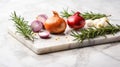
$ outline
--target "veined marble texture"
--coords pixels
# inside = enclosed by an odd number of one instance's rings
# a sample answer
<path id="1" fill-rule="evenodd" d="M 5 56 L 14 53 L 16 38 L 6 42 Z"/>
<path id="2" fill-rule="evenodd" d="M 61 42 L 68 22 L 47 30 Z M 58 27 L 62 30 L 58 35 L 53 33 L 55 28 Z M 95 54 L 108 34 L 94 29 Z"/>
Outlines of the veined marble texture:
<path id="1" fill-rule="evenodd" d="M 66 34 L 64 32 L 64 35 L 52 35 L 51 33 L 51 38 L 49 39 L 42 39 L 38 37 L 40 36 L 36 37 L 38 38 L 34 40 L 34 42 L 31 41 L 26 39 L 18 33 L 16 33 L 16 30 L 14 26 L 12 26 L 8 29 L 8 33 L 20 42 L 22 43 L 27 47 L 37 54 L 43 54 L 53 52 L 64 50 L 76 48 L 81 47 L 85 47 L 90 46 L 99 45 L 107 43 L 116 42 L 120 41 L 120 32 L 117 33 L 113 35 L 111 34 L 105 36 L 107 37 L 101 36 L 91 39 L 87 39 L 82 42 L 82 43 L 75 41 L 74 40 L 74 39 L 71 35 L 70 37 L 70 32 Z M 70 30 L 66 30 L 65 32 L 69 31 Z"/>
<path id="2" fill-rule="evenodd" d="M 55 10 L 59 12 L 63 10 L 63 8 L 68 8 L 71 10 L 78 10 L 82 12 L 87 11 L 91 11 L 108 14 L 109 15 L 113 15 L 109 18 L 111 19 L 111 23 L 118 24 L 120 24 L 120 8 L 119 3 L 120 5 L 120 0 L 0 0 L 0 41 L 0 67 L 119 67 L 120 65 L 120 42 L 119 42 L 104 44 L 98 46 L 94 46 L 82 48 L 73 49 L 71 50 L 63 51 L 52 53 L 41 55 L 37 55 L 31 51 L 22 44 L 8 34 L 8 28 L 11 24 L 12 22 L 10 19 L 11 12 L 15 11 L 20 15 L 24 17 L 25 17 L 25 19 L 29 21 L 33 21 L 38 14 L 45 13 L 49 16 L 53 15 L 52 14 L 51 10 Z"/>

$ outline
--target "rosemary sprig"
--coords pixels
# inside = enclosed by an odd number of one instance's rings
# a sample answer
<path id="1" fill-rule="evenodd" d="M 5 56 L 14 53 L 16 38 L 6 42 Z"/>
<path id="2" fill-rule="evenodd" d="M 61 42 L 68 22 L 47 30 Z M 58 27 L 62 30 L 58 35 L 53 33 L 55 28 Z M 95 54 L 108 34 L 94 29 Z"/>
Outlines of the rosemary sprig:
<path id="1" fill-rule="evenodd" d="M 30 40 L 34 41 L 33 33 L 29 25 L 28 26 L 28 21 L 25 21 L 23 17 L 19 16 L 18 17 L 15 11 L 13 11 L 15 12 L 11 14 L 11 19 L 14 23 L 16 27 L 17 32 L 21 34 L 26 38 Z"/>
<path id="2" fill-rule="evenodd" d="M 85 12 L 80 15 L 87 20 L 88 19 L 93 19 L 91 20 L 98 19 L 104 17 L 109 17 L 105 14 L 96 13 L 90 12 Z M 109 14 L 109 16 L 110 16 L 110 15 Z"/>
<path id="3" fill-rule="evenodd" d="M 69 14 L 68 9 L 63 9 L 62 13 L 61 11 L 61 16 L 67 18 L 75 13 L 72 11 L 72 13 L 70 13 Z"/>
<path id="4" fill-rule="evenodd" d="M 120 25 L 113 25 L 109 23 L 109 26 L 104 27 L 100 28 L 90 27 L 92 28 L 82 29 L 78 31 L 72 31 L 71 37 L 72 36 L 76 39 L 73 39 L 79 41 L 77 42 L 82 42 L 86 39 L 94 38 L 100 36 L 105 36 L 105 38 L 107 34 L 113 34 L 113 35 L 118 32 L 120 31 Z"/>
<path id="5" fill-rule="evenodd" d="M 108 15 L 108 16 L 105 14 L 96 13 L 90 12 L 85 12 L 80 14 L 85 20 L 90 19 L 95 20 L 93 19 L 98 19 L 104 17 L 108 17 L 112 15 Z M 67 18 L 75 13 L 75 11 L 73 11 L 70 13 L 69 13 L 67 8 L 65 11 L 65 9 L 61 12 L 61 16 L 65 18 Z"/>

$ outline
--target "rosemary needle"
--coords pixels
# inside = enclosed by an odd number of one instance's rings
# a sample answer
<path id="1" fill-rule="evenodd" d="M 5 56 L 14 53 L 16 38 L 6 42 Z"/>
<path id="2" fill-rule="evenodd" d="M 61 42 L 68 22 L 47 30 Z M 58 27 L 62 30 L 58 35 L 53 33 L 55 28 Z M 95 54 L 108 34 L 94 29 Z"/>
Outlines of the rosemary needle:
<path id="1" fill-rule="evenodd" d="M 73 10 L 71 14 L 70 12 L 69 14 L 68 9 L 63 9 L 62 13 L 61 11 L 61 16 L 67 18 L 72 15 L 73 15 Z"/>
<path id="2" fill-rule="evenodd" d="M 90 12 L 85 12 L 80 14 L 85 20 L 90 19 L 95 20 L 93 19 L 98 19 L 104 17 L 108 17 L 112 15 L 108 15 L 108 16 L 105 14 L 96 13 Z M 71 13 L 68 12 L 68 9 L 65 10 L 65 9 L 61 12 L 61 16 L 67 18 L 75 13 L 75 11 L 71 11 Z"/>
<path id="3" fill-rule="evenodd" d="M 96 13 L 90 12 L 85 12 L 80 15 L 87 20 L 88 19 L 93 19 L 91 20 L 98 19 L 104 17 L 109 17 L 105 14 Z M 109 16 L 110 16 L 110 15 L 109 14 Z"/>
<path id="4" fill-rule="evenodd" d="M 19 16 L 18 17 L 15 11 L 13 11 L 15 12 L 11 14 L 11 19 L 14 23 L 16 27 L 17 32 L 21 34 L 26 38 L 30 40 L 34 41 L 33 33 L 29 25 L 28 26 L 28 21 L 25 21 L 23 17 Z"/>
<path id="5" fill-rule="evenodd" d="M 99 36 L 103 36 L 107 37 L 105 35 L 109 34 L 113 34 L 113 35 L 118 32 L 120 31 L 120 25 L 113 25 L 109 23 L 109 26 L 104 27 L 100 28 L 90 27 L 92 28 L 82 29 L 78 31 L 72 31 L 71 37 L 72 36 L 76 39 L 73 39 L 79 41 L 77 42 L 82 42 L 86 39 L 94 38 Z"/>

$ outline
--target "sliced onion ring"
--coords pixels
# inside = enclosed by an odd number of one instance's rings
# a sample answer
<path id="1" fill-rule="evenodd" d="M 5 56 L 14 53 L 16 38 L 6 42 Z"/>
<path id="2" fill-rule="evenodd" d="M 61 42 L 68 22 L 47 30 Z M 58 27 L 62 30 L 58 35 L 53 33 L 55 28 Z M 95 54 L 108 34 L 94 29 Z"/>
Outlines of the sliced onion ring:
<path id="1" fill-rule="evenodd" d="M 43 31 L 45 32 L 39 32 L 40 39 L 41 38 L 46 39 L 50 38 L 50 33 L 47 31 Z"/>

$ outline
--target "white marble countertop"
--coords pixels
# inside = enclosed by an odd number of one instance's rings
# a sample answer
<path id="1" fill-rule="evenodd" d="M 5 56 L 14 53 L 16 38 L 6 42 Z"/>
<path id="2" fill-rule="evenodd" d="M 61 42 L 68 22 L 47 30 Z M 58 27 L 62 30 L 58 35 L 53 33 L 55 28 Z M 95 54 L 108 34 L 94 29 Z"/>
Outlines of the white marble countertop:
<path id="1" fill-rule="evenodd" d="M 9 35 L 7 31 L 8 25 L 9 27 L 12 22 L 8 19 L 10 19 L 10 16 L 11 12 L 15 11 L 19 14 L 25 17 L 26 20 L 30 21 L 34 20 L 34 19 L 37 15 L 41 13 L 45 13 L 49 15 L 52 15 L 51 11 L 54 10 L 58 11 L 59 12 L 63 10 L 63 8 L 68 8 L 74 10 L 78 10 L 82 12 L 89 11 L 99 12 L 103 13 L 110 14 L 112 15 L 111 20 L 112 23 L 119 24 L 120 20 L 120 0 L 65 0 L 35 0 L 0 0 L 0 41 L 0 67 L 120 67 L 120 42 L 105 44 L 97 46 L 90 47 L 80 48 L 64 51 L 63 51 L 52 53 L 41 55 L 37 55 L 27 48 L 22 44 Z"/>

